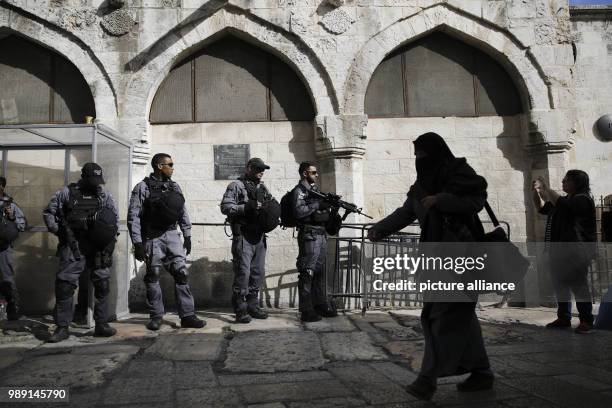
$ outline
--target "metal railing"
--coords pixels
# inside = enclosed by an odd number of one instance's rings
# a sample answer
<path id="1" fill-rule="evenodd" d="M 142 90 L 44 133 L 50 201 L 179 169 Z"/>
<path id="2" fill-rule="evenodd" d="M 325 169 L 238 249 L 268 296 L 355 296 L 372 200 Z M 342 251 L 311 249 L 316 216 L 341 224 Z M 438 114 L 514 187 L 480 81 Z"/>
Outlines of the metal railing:
<path id="1" fill-rule="evenodd" d="M 415 252 L 419 243 L 418 223 L 408 227 L 411 231 L 394 234 L 379 242 L 368 242 L 367 237 L 367 229 L 374 224 L 344 224 L 338 236 L 328 238 L 334 243 L 329 250 L 333 251 L 328 268 L 333 273 L 328 282 L 330 289 L 329 295 L 334 298 L 338 305 L 347 309 L 361 309 L 363 314 L 370 307 L 408 307 L 421 306 L 422 299 L 416 291 L 403 290 L 397 291 L 373 290 L 372 285 L 374 278 L 389 282 L 401 281 L 414 282 L 414 276 L 408 272 L 393 270 L 375 276 L 372 270 L 372 259 L 376 257 L 393 257 L 397 254 L 401 255 Z M 612 245 L 599 243 L 597 258 L 593 262 L 589 270 L 589 285 L 594 302 L 599 302 L 612 283 Z M 529 258 L 534 268 L 539 264 L 531 253 Z M 500 221 L 510 238 L 508 222 Z M 501 298 L 501 303 L 507 301 L 510 294 L 508 293 Z"/>

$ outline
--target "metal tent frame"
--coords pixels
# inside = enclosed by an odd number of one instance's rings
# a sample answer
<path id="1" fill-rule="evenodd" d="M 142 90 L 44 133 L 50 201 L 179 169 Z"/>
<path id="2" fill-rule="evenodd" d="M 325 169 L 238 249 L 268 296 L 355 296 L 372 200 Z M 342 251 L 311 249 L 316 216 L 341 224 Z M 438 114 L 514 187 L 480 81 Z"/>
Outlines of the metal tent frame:
<path id="1" fill-rule="evenodd" d="M 9 174 L 10 151 L 47 150 L 65 150 L 64 167 L 64 186 L 71 182 L 70 173 L 76 169 L 71 169 L 71 151 L 76 150 L 91 150 L 92 161 L 98 162 L 103 154 L 100 146 L 123 147 L 127 156 L 122 156 L 123 162 L 127 162 L 127 169 L 122 170 L 127 176 L 125 183 L 125 202 L 117 202 L 120 212 L 120 236 L 124 235 L 118 243 L 122 248 L 125 243 L 125 248 L 116 249 L 114 258 L 115 290 L 114 296 L 115 312 L 116 317 L 120 318 L 128 314 L 128 295 L 130 275 L 129 242 L 127 230 L 127 225 L 124 221 L 131 191 L 133 145 L 131 141 L 123 138 L 111 128 L 99 123 L 91 124 L 34 124 L 0 125 L 0 147 L 2 163 L 1 171 L 4 176 Z M 92 308 L 93 304 L 93 289 L 90 283 L 89 288 L 89 300 L 88 323 L 91 328 L 93 324 Z M 46 233 L 46 227 L 41 224 L 28 227 L 25 233 Z M 106 159 L 113 165 L 121 165 L 121 160 L 112 161 L 113 150 L 109 150 Z M 121 185 L 119 191 L 123 190 L 124 181 L 120 181 Z M 22 303 L 26 303 L 27 299 L 22 298 Z M 115 260 L 120 256 L 126 259 Z"/>

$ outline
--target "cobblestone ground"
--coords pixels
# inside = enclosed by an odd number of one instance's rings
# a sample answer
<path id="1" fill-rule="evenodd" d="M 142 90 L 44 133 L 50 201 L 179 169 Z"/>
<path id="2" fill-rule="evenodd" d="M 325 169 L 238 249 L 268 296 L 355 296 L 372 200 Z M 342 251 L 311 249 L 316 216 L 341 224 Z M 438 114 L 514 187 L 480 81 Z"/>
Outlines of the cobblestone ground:
<path id="1" fill-rule="evenodd" d="M 112 325 L 120 332 L 112 339 L 94 339 L 86 329 L 75 328 L 69 341 L 54 345 L 42 342 L 53 328 L 49 318 L 2 322 L 0 340 L 0 387 L 19 386 L 69 387 L 70 404 L 51 404 L 37 403 L 32 406 L 115 407 L 259 407 L 263 408 L 332 407 L 510 407 L 612 407 L 612 332 L 598 332 L 580 336 L 570 331 L 547 331 L 540 325 L 553 318 L 552 311 L 507 308 L 481 310 L 480 315 L 487 347 L 497 379 L 493 390 L 473 393 L 458 393 L 454 385 L 464 377 L 443 378 L 431 403 L 417 401 L 404 391 L 404 386 L 416 377 L 423 353 L 422 333 L 415 310 L 369 311 L 364 317 L 359 313 L 345 313 L 338 317 L 308 324 L 299 323 L 295 310 L 273 311 L 269 319 L 245 325 L 232 325 L 230 313 L 199 312 L 208 324 L 203 330 L 179 329 L 176 315 L 168 315 L 161 331 L 153 334 L 145 329 L 146 315 L 136 315 Z"/>

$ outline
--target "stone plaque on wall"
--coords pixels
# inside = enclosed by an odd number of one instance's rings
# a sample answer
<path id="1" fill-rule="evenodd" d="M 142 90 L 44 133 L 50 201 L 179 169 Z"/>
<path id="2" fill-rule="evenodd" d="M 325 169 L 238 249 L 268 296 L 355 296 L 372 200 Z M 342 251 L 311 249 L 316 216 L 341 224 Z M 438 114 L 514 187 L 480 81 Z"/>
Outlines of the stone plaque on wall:
<path id="1" fill-rule="evenodd" d="M 244 170 L 250 154 L 249 144 L 232 144 L 230 145 L 214 145 L 214 172 L 215 180 L 231 180 L 235 179 L 244 173 Z"/>

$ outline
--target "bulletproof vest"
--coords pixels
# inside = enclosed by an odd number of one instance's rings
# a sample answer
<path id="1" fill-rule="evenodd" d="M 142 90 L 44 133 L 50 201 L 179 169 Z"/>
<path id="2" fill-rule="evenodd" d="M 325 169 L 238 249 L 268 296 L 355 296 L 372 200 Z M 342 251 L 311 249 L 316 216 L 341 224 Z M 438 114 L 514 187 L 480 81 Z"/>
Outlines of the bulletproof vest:
<path id="1" fill-rule="evenodd" d="M 330 219 L 330 214 L 329 210 L 317 210 L 314 212 L 305 219 L 300 221 L 304 224 L 317 225 L 322 226 L 326 224 Z M 302 190 L 306 195 L 306 200 L 310 202 L 314 201 L 318 201 L 319 199 L 308 194 L 308 190 L 301 184 L 298 184 L 298 188 Z M 315 191 L 319 191 L 316 188 L 315 186 Z"/>
<path id="2" fill-rule="evenodd" d="M 239 178 L 245 187 L 249 200 L 256 200 L 263 203 L 273 198 L 271 195 L 263 184 L 259 186 L 253 182 L 250 181 L 243 178 Z"/>
<path id="3" fill-rule="evenodd" d="M 96 194 L 85 192 L 77 187 L 77 184 L 73 183 L 68 186 L 69 190 L 69 200 L 64 209 L 64 213 L 68 224 L 73 231 L 84 231 L 88 230 L 88 225 L 95 217 L 96 213 L 102 206 L 101 198 Z"/>
<path id="4" fill-rule="evenodd" d="M 183 214 L 185 201 L 184 197 L 178 190 L 178 186 L 172 181 L 161 181 L 146 177 L 144 180 L 149 190 L 150 195 L 145 202 L 144 207 L 144 218 L 147 224 L 157 230 L 165 230 L 177 223 Z"/>
<path id="5" fill-rule="evenodd" d="M 1 218 L 0 223 L 0 250 L 3 250 L 7 247 L 18 237 L 19 231 L 15 221 L 8 220 L 4 213 L 5 208 L 11 205 L 12 201 L 12 197 L 7 200 L 0 201 L 0 214 Z"/>

